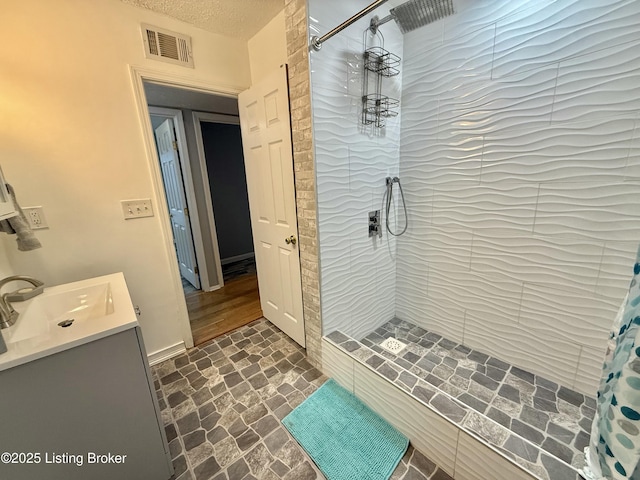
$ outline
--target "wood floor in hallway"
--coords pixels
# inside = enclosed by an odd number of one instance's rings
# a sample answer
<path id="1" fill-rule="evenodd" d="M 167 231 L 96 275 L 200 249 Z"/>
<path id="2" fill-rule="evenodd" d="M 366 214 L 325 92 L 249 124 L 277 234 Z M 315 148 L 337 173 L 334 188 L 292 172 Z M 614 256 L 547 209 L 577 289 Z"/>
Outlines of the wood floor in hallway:
<path id="1" fill-rule="evenodd" d="M 250 273 L 228 280 L 221 289 L 211 292 L 196 291 L 185 294 L 186 301 L 195 345 L 199 345 L 211 339 L 247 324 L 262 317 L 258 288 L 257 277 L 256 273 Z"/>

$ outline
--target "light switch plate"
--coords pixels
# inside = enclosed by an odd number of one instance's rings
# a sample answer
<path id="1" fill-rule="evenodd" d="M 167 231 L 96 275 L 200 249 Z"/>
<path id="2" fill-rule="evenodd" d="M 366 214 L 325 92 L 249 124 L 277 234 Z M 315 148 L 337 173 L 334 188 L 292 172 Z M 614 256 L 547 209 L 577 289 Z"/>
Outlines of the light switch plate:
<path id="1" fill-rule="evenodd" d="M 32 207 L 26 207 L 22 209 L 31 229 L 33 230 L 40 229 L 44 229 L 49 228 L 47 221 L 44 215 L 43 208 L 42 206 L 36 206 Z"/>
<path id="2" fill-rule="evenodd" d="M 154 214 L 151 199 L 135 199 L 133 200 L 122 200 L 121 203 L 124 219 L 132 219 L 146 217 L 152 217 Z"/>

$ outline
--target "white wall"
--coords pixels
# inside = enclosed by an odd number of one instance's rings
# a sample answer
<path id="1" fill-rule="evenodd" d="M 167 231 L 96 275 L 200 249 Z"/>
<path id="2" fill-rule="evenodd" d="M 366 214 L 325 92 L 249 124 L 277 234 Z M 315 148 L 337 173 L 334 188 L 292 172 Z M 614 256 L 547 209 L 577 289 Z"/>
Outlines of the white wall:
<path id="1" fill-rule="evenodd" d="M 398 241 L 397 316 L 591 395 L 596 391 L 607 334 L 628 285 L 640 231 L 640 35 L 640 1 L 550 0 L 531 2 L 504 0 L 481 2 L 458 1 L 458 14 L 405 36 L 400 173 L 405 182 L 410 218 L 409 231 Z"/>
<path id="2" fill-rule="evenodd" d="M 51 229 L 37 232 L 44 248 L 31 252 L 17 252 L 8 236 L 3 239 L 13 271 L 38 277 L 50 285 L 118 271 L 124 272 L 134 301 L 142 310 L 141 322 L 148 352 L 155 352 L 183 341 L 178 322 L 178 303 L 182 292 L 174 289 L 170 273 L 172 258 L 164 245 L 159 217 L 123 221 L 119 200 L 152 197 L 157 205 L 161 201 L 154 189 L 129 69 L 131 64 L 224 88 L 242 90 L 251 83 L 246 43 L 206 32 L 170 18 L 126 5 L 117 0 L 56 0 L 10 0 L 4 2 L 0 23 L 0 94 L 2 101 L 0 157 L 5 174 L 16 190 L 23 206 L 42 204 Z M 192 36 L 196 68 L 192 69 L 144 59 L 140 26 L 142 21 Z"/>
<path id="3" fill-rule="evenodd" d="M 313 119 L 318 201 L 318 220 L 321 272 L 321 301 L 323 332 L 327 334 L 337 329 L 356 337 L 361 337 L 393 317 L 395 309 L 395 239 L 384 231 L 382 239 L 368 237 L 368 212 L 381 209 L 385 187 L 385 177 L 398 175 L 398 154 L 400 135 L 400 121 L 398 117 L 389 119 L 384 130 L 361 125 L 363 32 L 367 28 L 370 16 L 359 21 L 325 43 L 321 51 L 311 53 Z M 367 5 L 368 1 L 347 2 L 331 1 L 310 1 L 309 16 L 318 22 L 310 25 L 312 34 L 322 35 Z M 382 27 L 388 50 L 401 55 L 402 38 L 394 24 Z M 400 94 L 401 77 L 384 78 L 383 92 L 396 99 Z M 387 13 L 381 8 L 377 13 L 382 16 Z"/>
<path id="4" fill-rule="evenodd" d="M 287 62 L 287 49 L 285 19 L 284 9 L 278 14 L 262 29 L 251 38 L 248 42 L 248 47 L 251 75 L 251 83 L 254 84 L 275 70 L 281 65 Z"/>

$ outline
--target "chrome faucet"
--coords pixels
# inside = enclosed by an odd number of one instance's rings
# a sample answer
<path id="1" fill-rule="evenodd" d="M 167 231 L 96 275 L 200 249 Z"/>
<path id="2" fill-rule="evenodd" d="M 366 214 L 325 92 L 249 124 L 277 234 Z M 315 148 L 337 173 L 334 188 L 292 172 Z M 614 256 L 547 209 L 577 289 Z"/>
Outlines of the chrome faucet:
<path id="1" fill-rule="evenodd" d="M 18 318 L 19 314 L 12 306 L 10 302 L 15 302 L 24 301 L 34 297 L 42 293 L 44 289 L 44 283 L 31 277 L 18 275 L 4 278 L 0 282 L 0 293 L 5 284 L 15 281 L 23 281 L 32 284 L 34 288 L 20 289 L 13 292 L 2 294 L 0 297 L 0 329 L 4 329 L 13 325 Z"/>

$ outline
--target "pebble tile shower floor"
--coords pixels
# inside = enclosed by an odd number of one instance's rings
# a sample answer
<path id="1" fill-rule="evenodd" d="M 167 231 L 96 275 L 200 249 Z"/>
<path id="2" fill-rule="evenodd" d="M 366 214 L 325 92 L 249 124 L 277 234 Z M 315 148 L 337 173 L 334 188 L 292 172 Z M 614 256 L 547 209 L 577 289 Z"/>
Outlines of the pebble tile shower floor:
<path id="1" fill-rule="evenodd" d="M 175 470 L 173 480 L 241 480 L 264 479 L 307 480 L 324 478 L 304 451 L 281 424 L 282 419 L 328 379 L 308 362 L 302 349 L 268 321 L 261 319 L 226 335 L 220 337 L 152 368 L 159 402 Z M 393 474 L 392 480 L 452 480 L 428 459 L 410 447 Z"/>

